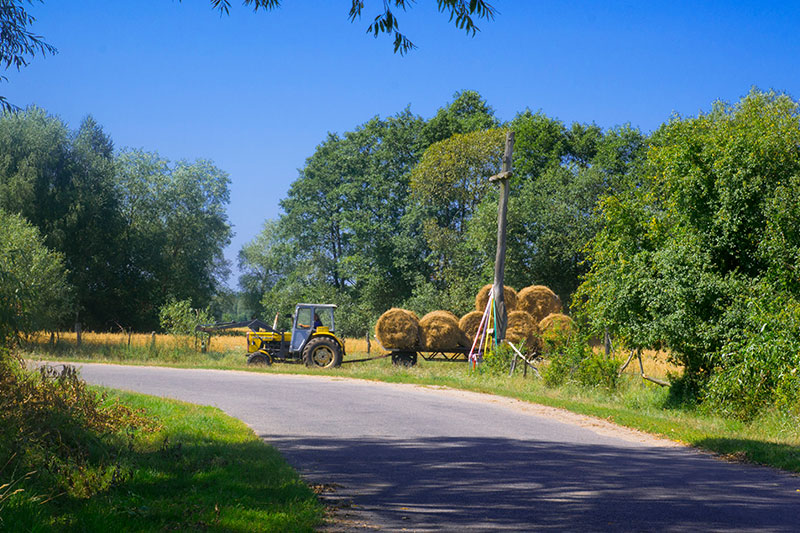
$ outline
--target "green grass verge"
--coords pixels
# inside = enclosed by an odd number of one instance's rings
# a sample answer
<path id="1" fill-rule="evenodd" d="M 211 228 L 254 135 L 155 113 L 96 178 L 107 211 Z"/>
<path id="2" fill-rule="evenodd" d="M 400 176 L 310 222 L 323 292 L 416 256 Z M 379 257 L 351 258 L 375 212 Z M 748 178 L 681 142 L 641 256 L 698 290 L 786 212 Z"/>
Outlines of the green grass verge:
<path id="1" fill-rule="evenodd" d="M 51 497 L 49 487 L 37 486 L 35 476 L 14 485 L 25 490 L 0 501 L 0 530 L 7 531 L 242 531 L 311 531 L 322 522 L 323 508 L 311 491 L 275 449 L 265 444 L 243 423 L 224 414 L 218 409 L 136 394 L 122 393 L 108 390 L 109 400 L 117 399 L 133 409 L 143 409 L 146 417 L 155 419 L 160 426 L 154 430 L 137 432 L 124 441 L 99 443 L 117 462 L 106 489 L 82 498 L 77 490 Z M 98 471 L 83 467 L 73 474 L 72 485 L 95 484 Z M 114 449 L 124 443 L 125 449 Z"/>
<path id="2" fill-rule="evenodd" d="M 103 354 L 73 351 L 69 353 L 34 352 L 27 355 L 33 358 L 56 359 L 80 362 L 104 362 L 126 364 L 146 364 L 190 368 L 245 369 L 257 372 L 326 375 L 390 382 L 449 387 L 498 395 L 565 409 L 578 413 L 598 417 L 629 427 L 718 453 L 732 460 L 768 465 L 800 473 L 800 408 L 792 413 L 769 411 L 748 422 L 725 418 L 704 412 L 692 406 L 676 405 L 671 400 L 667 389 L 642 380 L 636 376 L 624 376 L 618 390 L 609 392 L 601 388 L 590 389 L 576 386 L 549 388 L 531 375 L 525 380 L 519 374 L 513 377 L 473 371 L 464 363 L 422 361 L 413 368 L 394 367 L 387 359 L 353 364 L 330 370 L 310 369 L 295 364 L 277 364 L 265 369 L 248 368 L 241 352 L 202 354 L 188 349 L 184 354 L 173 352 L 167 357 L 137 357 L 134 353 L 108 352 Z M 365 354 L 352 354 L 347 358 L 358 358 Z"/>

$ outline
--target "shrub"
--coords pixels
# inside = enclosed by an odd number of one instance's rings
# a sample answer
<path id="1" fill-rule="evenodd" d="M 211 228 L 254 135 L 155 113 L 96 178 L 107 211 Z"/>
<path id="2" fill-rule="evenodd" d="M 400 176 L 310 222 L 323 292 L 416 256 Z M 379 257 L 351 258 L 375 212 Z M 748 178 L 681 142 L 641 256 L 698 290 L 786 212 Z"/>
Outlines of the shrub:
<path id="1" fill-rule="evenodd" d="M 26 371 L 18 359 L 8 356 L 0 359 L 0 436 L 0 478 L 18 483 L 15 490 L 22 488 L 25 492 L 17 495 L 16 500 L 33 501 L 37 498 L 66 494 L 70 497 L 84 498 L 124 480 L 129 473 L 124 456 L 136 432 L 157 430 L 157 424 L 121 404 L 107 402 L 105 396 L 91 392 L 72 366 L 65 366 L 60 370 L 50 367 L 41 367 L 38 372 Z"/>
<path id="2" fill-rule="evenodd" d="M 749 299 L 746 305 L 748 327 L 743 335 L 725 345 L 720 364 L 705 385 L 704 399 L 708 409 L 741 419 L 751 419 L 764 410 L 773 406 L 785 410 L 796 409 L 800 400 L 800 318 L 800 301 L 784 296 L 775 297 L 773 291 L 762 290 L 760 296 Z M 765 295 L 773 295 L 769 301 Z"/>
<path id="3" fill-rule="evenodd" d="M 551 353 L 548 365 L 543 368 L 542 375 L 545 384 L 550 387 L 557 387 L 569 383 L 575 384 L 586 387 L 599 387 L 608 390 L 615 390 L 618 385 L 618 374 L 619 362 L 613 358 L 607 358 L 600 354 L 596 354 L 585 340 L 574 338 L 565 345 L 562 351 Z"/>
<path id="4" fill-rule="evenodd" d="M 514 353 L 513 349 L 507 344 L 503 343 L 494 350 L 486 353 L 483 359 L 483 365 L 488 373 L 500 375 L 509 373 L 512 359 L 513 359 Z M 520 346 L 520 350 L 524 353 L 524 343 Z"/>
<path id="5" fill-rule="evenodd" d="M 67 283 L 62 256 L 46 248 L 39 231 L 21 217 L 0 210 L 0 344 L 10 341 L 14 337 L 42 329 L 54 330 L 61 319 L 69 310 L 71 291 Z"/>
<path id="6" fill-rule="evenodd" d="M 177 300 L 173 298 L 161 307 L 159 314 L 159 323 L 166 333 L 177 335 L 189 335 L 193 334 L 197 325 L 202 324 L 207 324 L 213 321 L 211 315 L 206 310 L 192 309 L 190 300 Z"/>
<path id="7" fill-rule="evenodd" d="M 213 319 L 208 310 L 194 309 L 191 306 L 191 301 L 187 299 L 179 301 L 171 298 L 167 303 L 163 305 L 159 311 L 159 321 L 162 328 L 165 332 L 180 338 L 184 341 L 187 348 L 190 344 L 191 336 L 195 335 L 195 343 L 199 337 L 204 347 L 210 342 L 211 334 L 202 332 L 198 333 L 195 329 L 197 325 L 213 323 Z"/>

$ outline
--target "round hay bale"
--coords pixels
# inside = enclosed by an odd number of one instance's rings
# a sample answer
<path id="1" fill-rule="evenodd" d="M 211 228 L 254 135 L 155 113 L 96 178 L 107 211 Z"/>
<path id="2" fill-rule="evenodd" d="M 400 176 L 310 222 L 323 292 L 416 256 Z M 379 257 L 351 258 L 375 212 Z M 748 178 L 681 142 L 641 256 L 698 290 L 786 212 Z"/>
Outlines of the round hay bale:
<path id="1" fill-rule="evenodd" d="M 569 316 L 559 313 L 553 313 L 548 315 L 539 322 L 539 328 L 542 333 L 542 338 L 545 345 L 555 346 L 565 340 L 570 334 L 572 330 L 572 320 Z"/>
<path id="2" fill-rule="evenodd" d="M 531 315 L 524 311 L 515 311 L 508 314 L 508 319 L 506 331 L 506 341 L 510 342 L 517 345 L 524 340 L 526 352 L 539 348 L 539 329 L 535 321 Z"/>
<path id="3" fill-rule="evenodd" d="M 482 313 L 484 312 L 488 301 L 489 295 L 493 285 L 491 284 L 487 284 L 479 290 L 476 296 L 476 310 Z M 504 286 L 504 299 L 507 312 L 511 312 L 517 308 L 517 294 L 514 289 L 508 286 Z"/>
<path id="4" fill-rule="evenodd" d="M 432 311 L 427 314 L 419 321 L 420 343 L 423 350 L 431 351 L 446 350 L 461 347 L 465 347 L 467 342 L 465 336 L 459 327 L 459 322 L 457 317 L 450 311 Z"/>
<path id="5" fill-rule="evenodd" d="M 419 345 L 419 320 L 415 313 L 404 309 L 396 308 L 392 308 L 381 315 L 376 324 L 375 332 L 376 336 L 383 347 L 388 350 L 397 349 L 405 350 L 414 349 Z"/>
<path id="6" fill-rule="evenodd" d="M 459 328 L 464 334 L 470 342 L 470 347 L 476 336 L 483 314 L 484 313 L 477 311 L 472 311 L 461 318 L 459 322 Z"/>
<path id="7" fill-rule="evenodd" d="M 538 285 L 524 288 L 517 294 L 517 309 L 528 312 L 534 319 L 538 323 L 551 313 L 560 313 L 562 309 L 562 305 L 559 297 L 551 290 L 547 286 Z"/>

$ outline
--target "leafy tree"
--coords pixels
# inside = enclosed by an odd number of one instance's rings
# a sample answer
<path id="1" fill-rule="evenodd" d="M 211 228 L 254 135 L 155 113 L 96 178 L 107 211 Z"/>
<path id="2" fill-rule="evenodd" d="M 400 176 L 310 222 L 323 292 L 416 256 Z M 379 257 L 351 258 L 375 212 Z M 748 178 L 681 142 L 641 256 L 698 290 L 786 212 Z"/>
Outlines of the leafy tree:
<path id="1" fill-rule="evenodd" d="M 25 8 L 26 3 L 32 4 L 32 0 L 25 1 L 19 0 L 0 0 L 0 63 L 6 70 L 13 67 L 18 70 L 28 65 L 29 60 L 39 54 L 43 55 L 57 53 L 56 48 L 45 42 L 43 38 L 31 32 L 28 28 L 35 22 L 35 18 L 28 13 Z M 0 111 L 12 111 L 16 108 L 4 97 L 0 95 Z M 6 76 L 0 76 L 0 81 L 7 81 Z"/>
<path id="2" fill-rule="evenodd" d="M 412 199 L 416 207 L 415 217 L 421 221 L 425 241 L 430 252 L 428 261 L 433 267 L 432 281 L 442 290 L 452 290 L 455 285 L 466 287 L 463 294 L 452 293 L 453 300 L 448 307 L 460 311 L 465 307 L 464 301 L 474 297 L 475 287 L 481 281 L 474 275 L 480 272 L 481 264 L 466 239 L 469 225 L 480 203 L 493 187 L 487 179 L 501 170 L 505 131 L 497 128 L 488 130 L 456 135 L 432 145 L 426 150 L 419 163 L 413 170 L 411 179 Z"/>
<path id="3" fill-rule="evenodd" d="M 113 143 L 91 117 L 87 117 L 76 132 L 70 132 L 62 121 L 35 107 L 24 111 L 4 114 L 0 120 L 0 189 L 0 208 L 19 214 L 39 228 L 48 247 L 63 253 L 70 283 L 75 287 L 75 317 L 96 326 L 116 317 L 108 315 L 115 306 L 114 288 L 119 285 L 117 252 L 114 245 L 120 225 L 118 214 L 118 200 L 114 186 Z"/>
<path id="4" fill-rule="evenodd" d="M 77 306 L 75 310 L 76 323 L 83 314 L 87 323 L 95 327 L 125 320 L 118 312 L 117 297 L 119 293 L 121 264 L 116 246 L 121 223 L 118 197 L 114 182 L 114 166 L 113 143 L 90 115 L 81 124 L 79 128 L 71 137 L 70 164 L 70 186 L 66 217 L 60 223 L 57 232 L 59 242 L 53 242 L 54 247 L 64 253 L 70 281 L 75 291 Z"/>
<path id="5" fill-rule="evenodd" d="M 409 172 L 421 152 L 420 132 L 423 122 L 406 110 L 388 119 L 375 118 L 342 136 L 330 134 L 309 158 L 281 204 L 285 213 L 278 221 L 268 222 L 263 232 L 240 252 L 240 262 L 247 270 L 241 280 L 242 288 L 252 295 L 265 294 L 263 301 L 274 303 L 280 301 L 283 308 L 292 307 L 300 299 L 315 299 L 348 305 L 347 315 L 361 332 L 388 306 L 410 294 L 415 272 L 423 257 L 415 243 L 416 236 L 402 229 L 407 205 Z"/>
<path id="6" fill-rule="evenodd" d="M 131 300 L 142 306 L 138 321 L 146 326 L 168 296 L 181 300 L 190 300 L 195 306 L 204 307 L 210 303 L 215 292 L 229 272 L 221 250 L 230 242 L 231 232 L 225 208 L 229 200 L 229 176 L 208 161 L 200 160 L 193 163 L 183 161 L 173 164 L 153 153 L 131 150 L 120 153 L 117 162 L 118 187 L 124 226 L 120 234 L 127 267 L 124 275 L 132 287 L 137 287 L 136 294 L 130 294 Z"/>
<path id="7" fill-rule="evenodd" d="M 209 313 L 213 316 L 216 321 L 223 321 L 227 322 L 247 320 L 254 316 L 253 307 L 249 305 L 245 292 L 239 291 L 235 291 L 225 287 L 220 287 L 216 292 L 208 309 Z"/>
<path id="8" fill-rule="evenodd" d="M 439 109 L 436 114 L 424 125 L 422 133 L 424 144 L 428 146 L 440 141 L 446 140 L 456 134 L 462 134 L 499 127 L 499 122 L 494 115 L 494 111 L 476 91 L 469 90 L 455 93 L 453 102 Z"/>
<path id="9" fill-rule="evenodd" d="M 71 292 L 66 278 L 62 256 L 46 247 L 38 230 L 20 216 L 0 210 L 0 347 L 6 345 L 13 337 L 44 329 L 54 330 L 71 306 Z"/>
<path id="10" fill-rule="evenodd" d="M 269 313 L 280 312 L 282 306 L 262 305 L 262 298 L 272 291 L 278 292 L 294 283 L 293 277 L 297 270 L 296 259 L 298 255 L 297 248 L 290 236 L 285 233 L 279 220 L 265 220 L 262 231 L 251 241 L 243 246 L 238 255 L 239 267 L 243 272 L 239 280 L 239 284 L 245 295 L 245 300 L 249 308 L 253 309 L 256 315 L 264 317 Z M 273 294 L 268 298 L 264 298 L 269 305 L 275 302 L 275 298 Z"/>
<path id="11" fill-rule="evenodd" d="M 367 29 L 367 33 L 372 33 L 376 38 L 381 34 L 388 34 L 393 36 L 394 52 L 402 55 L 417 47 L 408 37 L 399 31 L 399 22 L 396 13 L 393 9 L 405 11 L 414 4 L 414 0 L 384 0 L 383 5 L 383 10 L 377 14 Z M 457 27 L 473 36 L 480 30 L 475 24 L 473 17 L 480 19 L 493 20 L 497 10 L 484 0 L 437 0 L 438 10 L 450 16 L 449 20 L 454 22 Z M 252 7 L 255 12 L 260 9 L 271 10 L 280 6 L 280 0 L 244 0 L 243 5 Z M 351 0 L 351 5 L 348 17 L 351 22 L 360 19 L 364 5 L 364 0 Z M 228 14 L 230 7 L 230 0 L 211 0 L 212 6 L 221 13 Z"/>
<path id="12" fill-rule="evenodd" d="M 569 301 L 588 265 L 585 261 L 584 247 L 601 227 L 595 208 L 600 197 L 635 179 L 644 158 L 644 136 L 627 125 L 603 131 L 594 125 L 573 124 L 567 129 L 560 121 L 526 110 L 508 126 L 515 129 L 514 170 L 509 204 L 506 267 L 506 282 L 512 286 L 520 288 L 533 284 L 544 284 L 553 289 L 565 302 Z M 477 251 L 484 279 L 491 279 L 495 254 L 497 223 L 497 197 L 493 189 L 479 205 L 467 235 L 473 249 Z"/>
<path id="13" fill-rule="evenodd" d="M 755 325 L 748 325 L 747 295 L 761 294 L 768 298 L 784 293 L 790 300 L 797 297 L 796 272 L 798 243 L 796 228 L 800 222 L 794 199 L 800 166 L 800 127 L 797 104 L 789 96 L 754 90 L 735 105 L 717 102 L 709 113 L 692 118 L 675 117 L 652 137 L 647 178 L 605 199 L 602 204 L 603 227 L 588 249 L 592 267 L 579 292 L 585 310 L 598 327 L 606 326 L 632 347 L 667 347 L 676 361 L 685 366 L 686 383 L 697 391 L 710 375 L 725 371 L 735 360 L 724 347 L 739 344 Z"/>
<path id="14" fill-rule="evenodd" d="M 546 169 L 560 166 L 569 149 L 569 141 L 567 130 L 561 121 L 550 118 L 540 112 L 532 113 L 529 109 L 519 114 L 509 123 L 508 128 L 515 132 L 514 159 L 513 163 L 515 178 L 515 183 L 525 180 L 533 180 L 540 176 Z"/>

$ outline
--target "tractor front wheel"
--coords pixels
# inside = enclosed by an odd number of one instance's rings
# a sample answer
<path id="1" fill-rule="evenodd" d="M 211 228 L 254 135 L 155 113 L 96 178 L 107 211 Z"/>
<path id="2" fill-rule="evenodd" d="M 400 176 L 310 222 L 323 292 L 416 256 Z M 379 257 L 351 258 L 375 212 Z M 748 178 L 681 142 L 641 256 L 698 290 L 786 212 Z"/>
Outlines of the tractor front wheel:
<path id="1" fill-rule="evenodd" d="M 333 339 L 329 337 L 315 337 L 310 340 L 303 351 L 303 360 L 306 366 L 310 367 L 331 368 L 340 366 L 342 361 L 342 352 L 338 343 Z"/>
<path id="2" fill-rule="evenodd" d="M 270 366 L 272 363 L 272 359 L 270 355 L 262 352 L 256 352 L 247 357 L 249 358 L 247 360 L 248 365 L 259 366 Z"/>

